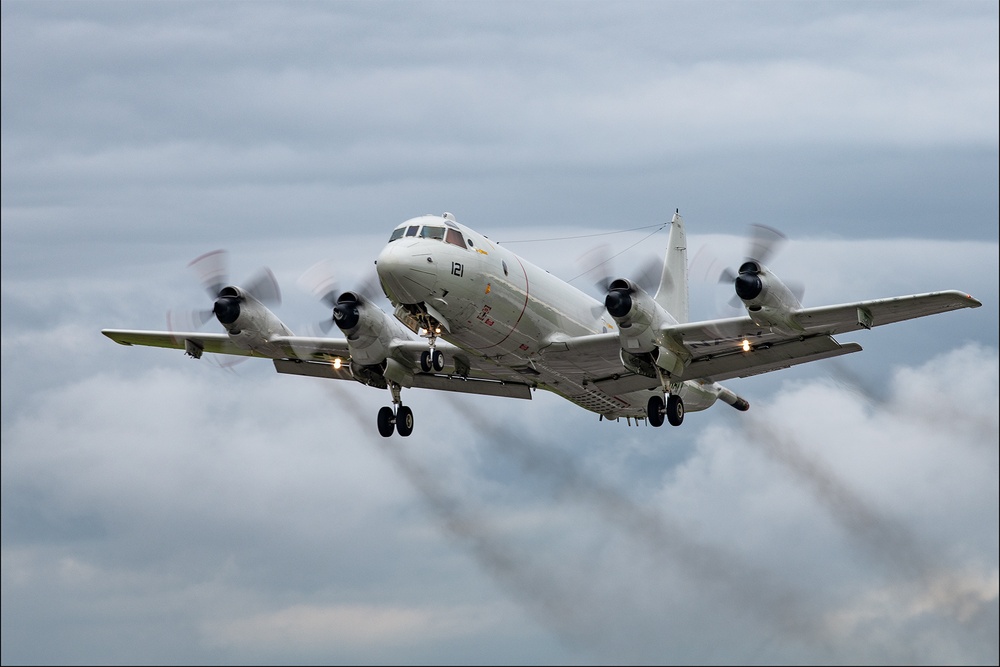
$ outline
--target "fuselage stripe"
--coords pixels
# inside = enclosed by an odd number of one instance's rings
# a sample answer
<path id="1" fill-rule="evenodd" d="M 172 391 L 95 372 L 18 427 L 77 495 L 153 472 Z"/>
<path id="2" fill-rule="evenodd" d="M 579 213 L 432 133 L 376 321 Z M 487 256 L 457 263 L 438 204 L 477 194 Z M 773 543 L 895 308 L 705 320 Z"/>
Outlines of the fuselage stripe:
<path id="1" fill-rule="evenodd" d="M 521 321 L 527 309 L 527 306 L 530 299 L 530 287 L 527 273 L 519 257 L 515 254 L 514 256 L 522 270 L 525 282 L 525 298 L 522 310 L 514 324 L 513 324 L 509 333 L 501 340 L 489 346 L 482 348 L 474 348 L 478 350 L 487 350 L 501 345 L 513 335 Z"/>

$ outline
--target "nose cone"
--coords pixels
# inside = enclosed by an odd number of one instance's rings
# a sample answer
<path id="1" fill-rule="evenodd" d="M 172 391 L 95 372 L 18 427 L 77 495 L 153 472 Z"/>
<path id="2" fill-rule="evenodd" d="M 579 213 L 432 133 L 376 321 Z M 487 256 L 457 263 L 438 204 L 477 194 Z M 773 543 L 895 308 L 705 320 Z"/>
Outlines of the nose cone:
<path id="1" fill-rule="evenodd" d="M 377 272 L 392 301 L 405 304 L 414 304 L 426 301 L 435 291 L 437 279 L 437 268 L 426 242 L 401 239 L 388 244 L 382 251 L 377 260 Z"/>

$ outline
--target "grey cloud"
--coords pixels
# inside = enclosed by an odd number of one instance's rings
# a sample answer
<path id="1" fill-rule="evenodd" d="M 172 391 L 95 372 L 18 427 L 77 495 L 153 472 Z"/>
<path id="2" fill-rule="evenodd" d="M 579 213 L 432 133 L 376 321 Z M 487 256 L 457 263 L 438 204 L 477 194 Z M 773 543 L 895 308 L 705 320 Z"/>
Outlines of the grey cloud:
<path id="1" fill-rule="evenodd" d="M 997 127 L 997 4 L 632 3 L 620 5 L 401 3 L 273 4 L 13 3 L 2 4 L 2 209 L 3 662 L 193 662 L 581 662 L 996 662 Z M 774 269 L 804 283 L 809 305 L 949 288 L 970 290 L 985 306 L 851 335 L 866 349 L 842 362 L 866 391 L 837 389 L 824 362 L 731 383 L 754 406 L 747 416 L 724 407 L 689 415 L 681 429 L 634 428 L 602 422 L 551 395 L 526 403 L 462 397 L 458 417 L 440 395 L 408 390 L 418 421 L 413 437 L 382 442 L 374 432 L 374 414 L 389 397 L 347 383 L 332 401 L 323 382 L 282 376 L 252 360 L 227 372 L 166 350 L 119 348 L 99 334 L 101 327 L 163 328 L 167 309 L 203 306 L 204 293 L 183 267 L 207 249 L 229 248 L 236 281 L 269 264 L 286 292 L 279 315 L 297 331 L 329 313 L 293 285 L 301 270 L 327 258 L 345 282 L 364 275 L 393 225 L 417 214 L 446 211 L 497 240 L 576 235 L 662 223 L 677 206 L 687 218 L 690 246 L 719 241 L 720 262 L 738 260 L 747 222 L 777 225 L 791 238 Z M 566 279 L 587 240 L 572 239 L 510 248 Z M 712 318 L 727 297 L 692 275 L 693 313 Z M 655 237 L 621 258 L 624 272 L 661 240 Z M 355 622 L 373 629 L 341 642 Z M 767 426 L 750 438 L 746 416 Z"/>

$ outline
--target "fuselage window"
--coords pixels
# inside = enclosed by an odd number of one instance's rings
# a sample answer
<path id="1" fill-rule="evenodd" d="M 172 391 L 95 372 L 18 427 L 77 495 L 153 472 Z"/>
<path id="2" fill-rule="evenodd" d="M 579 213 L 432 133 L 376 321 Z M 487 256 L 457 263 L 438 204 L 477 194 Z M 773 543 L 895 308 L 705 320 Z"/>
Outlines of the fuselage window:
<path id="1" fill-rule="evenodd" d="M 460 247 L 465 248 L 465 241 L 461 233 L 454 229 L 450 228 L 446 230 L 446 236 L 445 238 L 446 242 L 453 244 Z"/>
<path id="2" fill-rule="evenodd" d="M 508 266 L 506 262 L 502 260 L 502 268 L 505 276 L 509 276 Z"/>
<path id="3" fill-rule="evenodd" d="M 405 236 L 412 237 L 416 236 L 420 226 L 409 226 L 406 230 Z"/>
<path id="4" fill-rule="evenodd" d="M 406 230 L 405 226 L 394 229 L 389 240 L 389 242 L 395 241 L 402 237 Z"/>
<path id="5" fill-rule="evenodd" d="M 439 240 L 443 239 L 445 235 L 445 229 L 442 227 L 424 226 L 421 230 L 420 236 L 423 238 L 427 238 Z"/>

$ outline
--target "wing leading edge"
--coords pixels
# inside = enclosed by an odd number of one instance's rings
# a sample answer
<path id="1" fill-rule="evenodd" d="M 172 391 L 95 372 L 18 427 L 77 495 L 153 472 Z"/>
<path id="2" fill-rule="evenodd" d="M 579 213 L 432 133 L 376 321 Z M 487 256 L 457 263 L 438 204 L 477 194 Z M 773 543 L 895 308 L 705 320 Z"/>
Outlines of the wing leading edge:
<path id="1" fill-rule="evenodd" d="M 126 330 L 106 329 L 101 332 L 112 340 L 122 345 L 131 346 L 136 345 L 185 350 L 194 356 L 198 356 L 205 351 L 213 353 L 246 356 L 255 356 L 251 350 L 241 348 L 235 345 L 228 334 L 211 333 Z"/>

